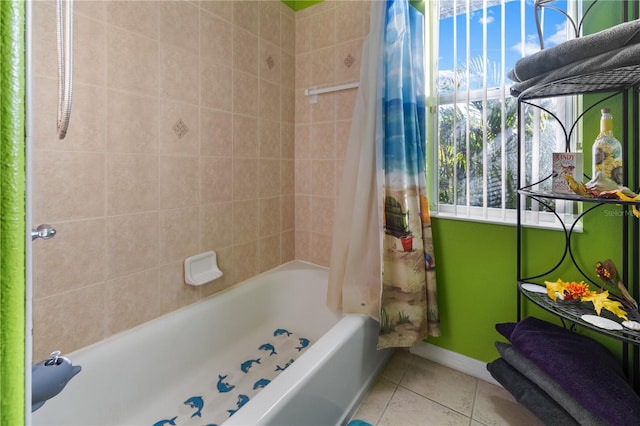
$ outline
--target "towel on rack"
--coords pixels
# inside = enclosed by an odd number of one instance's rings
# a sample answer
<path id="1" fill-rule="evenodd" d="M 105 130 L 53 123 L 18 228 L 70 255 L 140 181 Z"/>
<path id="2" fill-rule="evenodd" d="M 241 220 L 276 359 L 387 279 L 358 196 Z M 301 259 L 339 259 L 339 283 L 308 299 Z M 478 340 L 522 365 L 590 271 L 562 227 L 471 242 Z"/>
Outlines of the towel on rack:
<path id="1" fill-rule="evenodd" d="M 542 50 L 519 60 L 508 74 L 509 78 L 516 82 L 522 82 L 562 67 L 629 46 L 640 43 L 640 20 L 633 20 L 601 31 L 597 33 L 570 40 L 550 48 Z"/>
<path id="2" fill-rule="evenodd" d="M 577 61 L 530 78 L 522 82 L 515 83 L 511 87 L 511 94 L 514 96 L 520 96 L 524 91 L 533 86 L 540 86 L 554 82 L 560 82 L 564 80 L 575 79 L 582 78 L 579 84 L 596 86 L 599 82 L 591 78 L 593 74 L 620 69 L 624 72 L 620 75 L 627 78 L 634 77 L 627 74 L 630 69 L 636 67 L 640 67 L 640 43 L 636 43 L 631 45 L 625 46 Z M 608 80 L 612 76 L 607 76 Z"/>

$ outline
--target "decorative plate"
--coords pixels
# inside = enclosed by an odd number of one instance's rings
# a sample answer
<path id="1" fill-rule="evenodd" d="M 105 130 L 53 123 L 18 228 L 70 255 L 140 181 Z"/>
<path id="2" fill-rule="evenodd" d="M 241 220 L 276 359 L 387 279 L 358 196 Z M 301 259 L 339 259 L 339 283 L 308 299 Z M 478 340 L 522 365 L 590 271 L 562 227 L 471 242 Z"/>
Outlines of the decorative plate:
<path id="1" fill-rule="evenodd" d="M 599 316 L 593 315 L 582 315 L 581 318 L 582 320 L 595 326 L 601 328 L 608 330 L 621 330 L 623 329 L 622 325 L 614 321 Z"/>
<path id="2" fill-rule="evenodd" d="M 546 287 L 534 284 L 529 283 L 525 283 L 521 285 L 522 290 L 523 289 L 531 292 L 538 293 L 547 294 L 547 290 Z"/>
<path id="3" fill-rule="evenodd" d="M 640 331 L 640 323 L 636 321 L 623 321 L 622 324 L 623 326 L 632 330 L 639 331 Z"/>

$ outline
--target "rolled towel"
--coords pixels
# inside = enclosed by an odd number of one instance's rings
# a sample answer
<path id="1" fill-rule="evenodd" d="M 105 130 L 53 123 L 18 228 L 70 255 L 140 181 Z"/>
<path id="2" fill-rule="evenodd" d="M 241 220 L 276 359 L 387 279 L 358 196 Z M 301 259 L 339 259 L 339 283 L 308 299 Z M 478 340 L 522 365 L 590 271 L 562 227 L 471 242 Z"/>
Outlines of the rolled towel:
<path id="1" fill-rule="evenodd" d="M 629 21 L 596 33 L 567 41 L 553 47 L 539 51 L 518 61 L 508 75 L 511 80 L 517 82 L 522 82 L 551 71 L 604 53 L 635 44 L 640 43 L 640 20 Z"/>
<path id="2" fill-rule="evenodd" d="M 634 44 L 609 51 L 578 61 L 533 77 L 525 81 L 516 83 L 511 86 L 511 94 L 514 96 L 519 96 L 528 89 L 534 86 L 538 87 L 571 78 L 577 78 L 583 76 L 592 76 L 594 73 L 610 71 L 622 68 L 631 67 L 640 65 L 640 43 Z M 599 82 L 590 77 L 583 81 L 587 85 L 595 85 Z"/>

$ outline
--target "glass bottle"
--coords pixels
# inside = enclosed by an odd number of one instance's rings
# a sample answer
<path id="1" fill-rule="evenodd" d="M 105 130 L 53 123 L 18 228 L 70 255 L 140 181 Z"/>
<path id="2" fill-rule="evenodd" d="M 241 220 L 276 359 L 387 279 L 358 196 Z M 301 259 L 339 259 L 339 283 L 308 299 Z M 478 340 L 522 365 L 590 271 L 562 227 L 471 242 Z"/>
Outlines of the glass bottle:
<path id="1" fill-rule="evenodd" d="M 614 137 L 613 132 L 612 116 L 609 109 L 601 109 L 600 132 L 593 145 L 592 150 L 592 178 L 596 179 L 599 173 L 605 177 L 611 179 L 622 186 L 623 181 L 622 154 L 622 144 Z"/>

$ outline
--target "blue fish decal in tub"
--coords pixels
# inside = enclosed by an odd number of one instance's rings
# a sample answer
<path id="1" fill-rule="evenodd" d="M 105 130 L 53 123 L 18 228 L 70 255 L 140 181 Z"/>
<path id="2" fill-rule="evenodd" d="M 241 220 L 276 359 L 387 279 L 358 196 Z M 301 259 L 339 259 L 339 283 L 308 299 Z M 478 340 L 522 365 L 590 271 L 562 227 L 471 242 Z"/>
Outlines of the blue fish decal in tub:
<path id="1" fill-rule="evenodd" d="M 253 388 L 254 390 L 258 388 L 263 388 L 270 383 L 270 380 L 263 378 L 260 379 L 254 383 Z"/>
<path id="2" fill-rule="evenodd" d="M 246 374 L 250 368 L 251 368 L 254 363 L 260 364 L 260 358 L 256 358 L 258 359 L 252 360 L 251 359 L 246 361 L 241 364 L 241 368 L 242 372 Z"/>
<path id="3" fill-rule="evenodd" d="M 243 406 L 248 402 L 250 398 L 247 395 L 241 394 L 238 397 L 237 407 L 239 409 Z"/>
<path id="4" fill-rule="evenodd" d="M 295 348 L 299 351 L 300 351 L 308 346 L 310 342 L 308 339 L 304 338 L 299 338 L 300 346 Z"/>
<path id="5" fill-rule="evenodd" d="M 265 343 L 258 348 L 259 350 L 270 351 L 270 354 L 268 355 L 272 356 L 277 354 L 273 345 L 269 343 Z"/>
<path id="6" fill-rule="evenodd" d="M 285 334 L 288 336 L 290 336 L 292 333 L 285 329 L 282 329 L 280 328 L 275 330 L 273 335 L 276 336 L 282 335 Z"/>
<path id="7" fill-rule="evenodd" d="M 277 365 L 275 370 L 273 371 L 283 371 L 291 365 L 294 361 L 294 359 L 289 359 L 291 360 L 287 363 L 286 363 L 284 367 Z"/>
<path id="8" fill-rule="evenodd" d="M 241 408 L 248 402 L 250 398 L 247 395 L 241 394 L 239 395 L 238 396 L 238 400 L 236 404 L 237 405 L 237 409 L 226 410 L 229 414 L 229 418 L 230 417 Z"/>
<path id="9" fill-rule="evenodd" d="M 177 418 L 177 416 L 171 419 L 167 419 L 156 422 L 153 426 L 160 426 L 171 425 L 175 426 L 176 425 L 175 421 Z"/>
<path id="10" fill-rule="evenodd" d="M 196 411 L 190 416 L 192 417 L 196 416 L 201 417 L 201 411 L 204 405 L 203 398 L 199 396 L 195 396 L 190 398 L 184 402 L 185 405 L 189 405 L 192 408 L 196 408 Z"/>
<path id="11" fill-rule="evenodd" d="M 231 385 L 228 383 L 223 382 L 223 380 L 229 375 L 219 375 L 219 378 L 217 384 L 217 388 L 220 393 L 223 393 L 228 392 L 235 388 L 235 385 Z"/>

